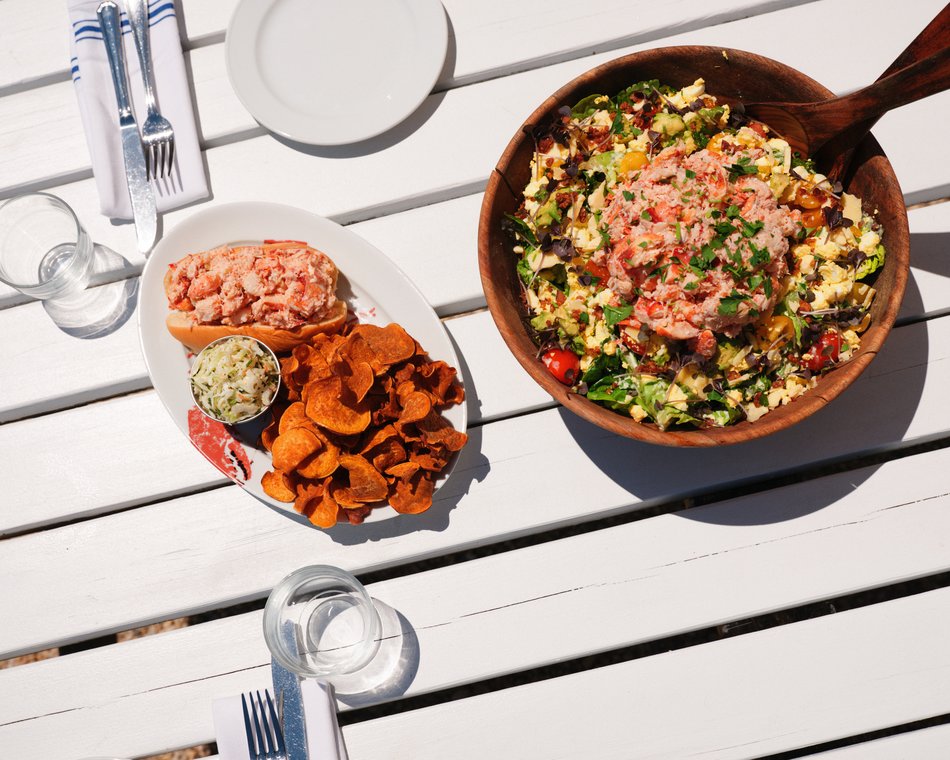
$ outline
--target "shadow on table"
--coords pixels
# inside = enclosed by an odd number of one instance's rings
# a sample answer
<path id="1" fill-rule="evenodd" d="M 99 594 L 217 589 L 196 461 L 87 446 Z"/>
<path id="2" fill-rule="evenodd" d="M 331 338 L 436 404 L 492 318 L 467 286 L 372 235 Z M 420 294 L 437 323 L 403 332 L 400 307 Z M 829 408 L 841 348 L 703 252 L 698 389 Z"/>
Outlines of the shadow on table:
<path id="1" fill-rule="evenodd" d="M 404 695 L 416 676 L 420 660 L 420 651 L 418 638 L 414 628 L 404 615 L 379 599 L 373 598 L 374 605 L 379 613 L 381 622 L 381 633 L 379 649 L 370 662 L 363 668 L 353 673 L 334 677 L 332 680 L 337 699 L 351 707 L 362 707 L 396 699 Z"/>
<path id="2" fill-rule="evenodd" d="M 563 409 L 559 410 L 569 431 L 590 459 L 606 475 L 646 505 L 697 496 L 727 488 L 731 489 L 819 464 L 828 464 L 900 442 L 915 418 L 926 376 L 928 359 L 928 337 L 924 324 L 893 329 L 880 353 L 853 385 L 817 413 L 788 429 L 748 443 L 712 448 L 680 448 L 656 446 L 614 436 Z M 755 509 L 704 508 L 677 512 L 681 517 L 731 525 L 762 524 L 789 520 L 825 507 L 859 486 L 877 468 L 868 467 L 850 471 L 847 479 L 825 479 L 822 489 L 811 489 L 809 500 L 796 504 L 770 504 L 768 491 L 761 492 L 761 506 Z M 919 291 L 911 279 L 904 300 L 904 313 L 921 314 L 922 307 Z"/>
<path id="3" fill-rule="evenodd" d="M 54 323 L 66 334 L 81 339 L 91 339 L 104 337 L 116 331 L 127 321 L 134 311 L 137 297 L 139 278 L 132 276 L 136 270 L 132 264 L 119 254 L 100 244 L 95 244 L 93 253 L 94 259 L 90 287 L 71 295 L 44 301 L 43 307 Z M 106 276 L 115 281 L 98 284 Z"/>
<path id="4" fill-rule="evenodd" d="M 941 232 L 937 233 L 911 233 L 911 264 L 914 269 L 943 277 L 950 281 L 950 232 Z M 919 291 L 914 290 L 917 299 L 911 299 L 911 289 L 916 287 L 912 280 L 908 284 L 908 290 L 905 296 L 902 308 L 898 316 L 898 323 L 902 322 L 908 314 L 914 317 L 931 312 L 925 312 Z"/>
<path id="5" fill-rule="evenodd" d="M 273 138 L 296 151 L 310 155 L 334 159 L 346 159 L 370 155 L 387 149 L 405 140 L 425 124 L 439 108 L 446 95 L 444 90 L 429 94 L 418 108 L 398 124 L 379 135 L 359 142 L 336 146 L 319 146 L 299 142 L 269 131 Z M 448 13 L 446 15 L 449 35 L 445 61 L 436 83 L 437 88 L 453 78 L 457 54 L 454 29 Z"/>

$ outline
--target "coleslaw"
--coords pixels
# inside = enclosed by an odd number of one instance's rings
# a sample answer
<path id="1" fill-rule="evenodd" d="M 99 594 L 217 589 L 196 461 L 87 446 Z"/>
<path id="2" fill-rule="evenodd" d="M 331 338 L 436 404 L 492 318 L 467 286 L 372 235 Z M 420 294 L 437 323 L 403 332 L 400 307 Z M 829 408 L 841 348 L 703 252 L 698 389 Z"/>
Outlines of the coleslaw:
<path id="1" fill-rule="evenodd" d="M 272 352 L 256 339 L 240 336 L 232 336 L 212 342 L 198 354 L 190 373 L 192 394 L 199 409 L 216 420 L 230 424 L 245 421 L 257 416 L 272 404 L 279 386 L 280 376 L 279 366 Z"/>

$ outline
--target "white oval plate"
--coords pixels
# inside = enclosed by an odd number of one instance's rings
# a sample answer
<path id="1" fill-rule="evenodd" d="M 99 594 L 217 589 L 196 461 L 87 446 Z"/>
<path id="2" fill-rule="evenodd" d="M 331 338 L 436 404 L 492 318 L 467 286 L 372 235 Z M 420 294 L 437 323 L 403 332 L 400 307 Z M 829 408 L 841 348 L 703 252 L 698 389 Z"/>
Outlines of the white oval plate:
<path id="1" fill-rule="evenodd" d="M 443 67 L 448 43 L 448 30 L 444 9 L 438 0 L 241 0 L 232 17 L 226 35 L 226 61 L 229 78 L 238 97 L 255 119 L 272 131 L 295 141 L 316 145 L 342 145 L 375 137 L 409 117 L 430 93 Z"/>
<path id="2" fill-rule="evenodd" d="M 259 480 L 272 467 L 270 454 L 245 440 L 237 440 L 229 428 L 206 417 L 195 406 L 190 392 L 189 377 L 192 354 L 168 332 L 164 323 L 169 310 L 162 280 L 169 265 L 190 253 L 206 250 L 227 243 L 281 239 L 304 241 L 326 253 L 339 268 L 338 296 L 347 302 L 350 312 L 362 322 L 383 325 L 397 321 L 425 348 L 432 360 L 442 360 L 457 369 L 460 365 L 453 346 L 439 318 L 418 289 L 395 264 L 371 244 L 338 224 L 298 208 L 263 202 L 222 204 L 196 213 L 165 234 L 149 256 L 140 283 L 138 305 L 140 339 L 147 368 L 156 392 L 179 428 L 195 446 L 220 471 L 267 504 L 295 514 L 293 505 L 276 501 L 263 492 Z M 443 412 L 457 430 L 466 431 L 468 409 L 464 402 Z M 366 521 L 396 517 L 396 512 L 389 507 L 373 509 Z M 436 489 L 444 482 L 456 460 L 455 456 L 436 483 Z"/>

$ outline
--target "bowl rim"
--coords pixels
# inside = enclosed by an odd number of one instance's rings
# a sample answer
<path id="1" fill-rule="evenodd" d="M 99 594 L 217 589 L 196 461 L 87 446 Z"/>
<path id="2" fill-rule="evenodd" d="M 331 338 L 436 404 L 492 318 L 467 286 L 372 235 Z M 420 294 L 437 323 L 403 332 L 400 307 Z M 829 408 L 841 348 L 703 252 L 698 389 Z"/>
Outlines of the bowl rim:
<path id="1" fill-rule="evenodd" d="M 480 275 L 490 313 L 508 348 L 532 378 L 560 404 L 587 421 L 616 434 L 653 444 L 682 447 L 698 447 L 735 444 L 757 439 L 787 428 L 817 412 L 835 398 L 859 376 L 879 351 L 896 319 L 907 281 L 909 266 L 909 234 L 906 206 L 901 195 L 900 212 L 884 229 L 888 245 L 888 257 L 893 265 L 894 281 L 884 308 L 873 324 L 877 327 L 873 334 L 864 333 L 858 355 L 847 363 L 820 377 L 817 385 L 791 403 L 772 410 L 754 422 L 744 420 L 728 427 L 661 430 L 654 425 L 641 423 L 578 395 L 555 379 L 537 358 L 537 348 L 526 328 L 522 309 L 515 320 L 501 297 L 504 286 L 491 278 L 492 251 L 490 245 L 495 197 L 500 190 L 517 194 L 504 174 L 530 128 L 549 118 L 560 107 L 578 101 L 584 87 L 593 88 L 596 81 L 628 68 L 641 67 L 659 59 L 680 56 L 715 55 L 731 62 L 768 69 L 774 67 L 827 97 L 833 97 L 835 93 L 809 76 L 774 59 L 734 48 L 703 45 L 685 45 L 654 48 L 625 55 L 603 63 L 574 77 L 548 97 L 531 112 L 509 141 L 489 176 L 479 215 L 478 256 Z M 884 162 L 875 170 L 888 176 L 899 194 L 900 188 L 892 166 L 877 141 L 869 133 L 861 144 L 871 158 L 880 156 Z M 536 349 L 529 357 L 520 338 L 526 338 Z M 889 246 L 895 242 L 900 244 L 895 251 Z M 730 101 L 729 96 L 720 96 L 721 100 Z"/>

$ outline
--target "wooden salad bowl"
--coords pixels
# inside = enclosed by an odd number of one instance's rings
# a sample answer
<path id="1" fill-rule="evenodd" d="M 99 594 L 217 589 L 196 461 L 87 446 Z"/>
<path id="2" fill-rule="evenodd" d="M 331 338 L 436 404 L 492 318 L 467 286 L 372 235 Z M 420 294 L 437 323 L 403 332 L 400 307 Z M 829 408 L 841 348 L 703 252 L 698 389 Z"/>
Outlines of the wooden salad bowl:
<path id="1" fill-rule="evenodd" d="M 547 123 L 561 106 L 572 106 L 590 93 L 612 96 L 636 81 L 654 79 L 678 89 L 704 78 L 707 92 L 725 102 L 815 101 L 833 97 L 832 92 L 803 73 L 771 59 L 735 49 L 699 46 L 658 48 L 625 56 L 594 68 L 565 85 L 536 108 L 508 144 L 489 179 L 480 213 L 478 248 L 480 273 L 489 309 L 505 342 L 529 375 L 556 400 L 581 417 L 609 431 L 638 440 L 670 446 L 710 446 L 745 442 L 785 429 L 830 403 L 858 377 L 882 346 L 896 318 L 906 284 L 909 267 L 909 234 L 905 202 L 892 166 L 874 138 L 869 135 L 857 146 L 852 163 L 852 175 L 845 189 L 862 199 L 866 208 L 875 209 L 884 229 L 885 263 L 872 282 L 877 291 L 871 310 L 872 324 L 862 335 L 861 347 L 851 360 L 820 377 L 817 386 L 793 401 L 770 412 L 754 422 L 743 421 L 725 428 L 661 430 L 651 423 L 639 423 L 572 392 L 552 376 L 537 357 L 539 348 L 532 338 L 516 270 L 512 239 L 501 229 L 505 213 L 514 213 L 522 199 L 521 190 L 528 183 L 534 146 L 527 127 Z"/>

